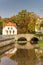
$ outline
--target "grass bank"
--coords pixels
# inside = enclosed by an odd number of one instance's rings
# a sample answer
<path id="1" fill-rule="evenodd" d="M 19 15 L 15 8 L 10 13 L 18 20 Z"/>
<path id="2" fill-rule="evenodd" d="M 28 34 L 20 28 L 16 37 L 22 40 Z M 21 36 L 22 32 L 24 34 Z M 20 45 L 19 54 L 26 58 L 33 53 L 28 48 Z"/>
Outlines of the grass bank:
<path id="1" fill-rule="evenodd" d="M 37 45 L 40 47 L 43 47 L 43 41 L 39 41 Z"/>

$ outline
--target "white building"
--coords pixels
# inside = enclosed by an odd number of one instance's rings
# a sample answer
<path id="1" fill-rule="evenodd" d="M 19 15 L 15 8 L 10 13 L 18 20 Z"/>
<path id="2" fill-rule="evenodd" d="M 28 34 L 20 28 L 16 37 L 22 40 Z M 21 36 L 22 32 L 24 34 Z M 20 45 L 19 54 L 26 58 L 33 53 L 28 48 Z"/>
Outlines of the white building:
<path id="1" fill-rule="evenodd" d="M 7 23 L 4 23 L 2 31 L 2 35 L 13 35 L 17 34 L 17 27 L 15 23 L 9 22 L 5 22 Z"/>
<path id="2" fill-rule="evenodd" d="M 41 27 L 41 30 L 40 30 L 43 35 L 43 27 Z"/>
<path id="3" fill-rule="evenodd" d="M 38 17 L 35 27 L 35 32 L 39 33 L 40 31 L 40 25 L 42 20 L 39 18 Z"/>

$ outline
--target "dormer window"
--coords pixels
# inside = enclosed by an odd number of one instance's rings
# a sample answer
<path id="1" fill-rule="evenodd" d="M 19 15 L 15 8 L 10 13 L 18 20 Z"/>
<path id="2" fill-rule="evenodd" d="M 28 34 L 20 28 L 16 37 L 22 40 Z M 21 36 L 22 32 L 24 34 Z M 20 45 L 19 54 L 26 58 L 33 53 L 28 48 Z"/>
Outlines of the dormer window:
<path id="1" fill-rule="evenodd" d="M 9 30 L 9 27 L 8 28 Z"/>

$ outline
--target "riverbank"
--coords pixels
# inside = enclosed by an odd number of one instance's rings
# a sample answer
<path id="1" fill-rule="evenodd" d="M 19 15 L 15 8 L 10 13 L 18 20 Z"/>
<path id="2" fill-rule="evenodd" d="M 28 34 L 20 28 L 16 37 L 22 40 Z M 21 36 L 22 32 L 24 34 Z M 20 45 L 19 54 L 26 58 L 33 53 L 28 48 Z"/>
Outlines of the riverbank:
<path id="1" fill-rule="evenodd" d="M 37 45 L 38 45 L 38 46 L 43 48 L 43 40 L 42 40 L 40 41 L 39 41 Z"/>

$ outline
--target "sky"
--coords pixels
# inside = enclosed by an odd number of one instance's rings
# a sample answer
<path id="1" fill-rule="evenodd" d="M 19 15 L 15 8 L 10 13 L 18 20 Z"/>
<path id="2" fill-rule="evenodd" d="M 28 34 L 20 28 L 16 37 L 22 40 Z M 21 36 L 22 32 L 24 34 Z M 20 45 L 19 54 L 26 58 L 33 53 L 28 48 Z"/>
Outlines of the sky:
<path id="1" fill-rule="evenodd" d="M 43 0 L 0 0 L 0 16 L 5 18 L 6 17 L 10 17 L 17 14 L 19 11 L 24 10 L 25 10 L 36 13 L 38 16 L 43 17 Z"/>

